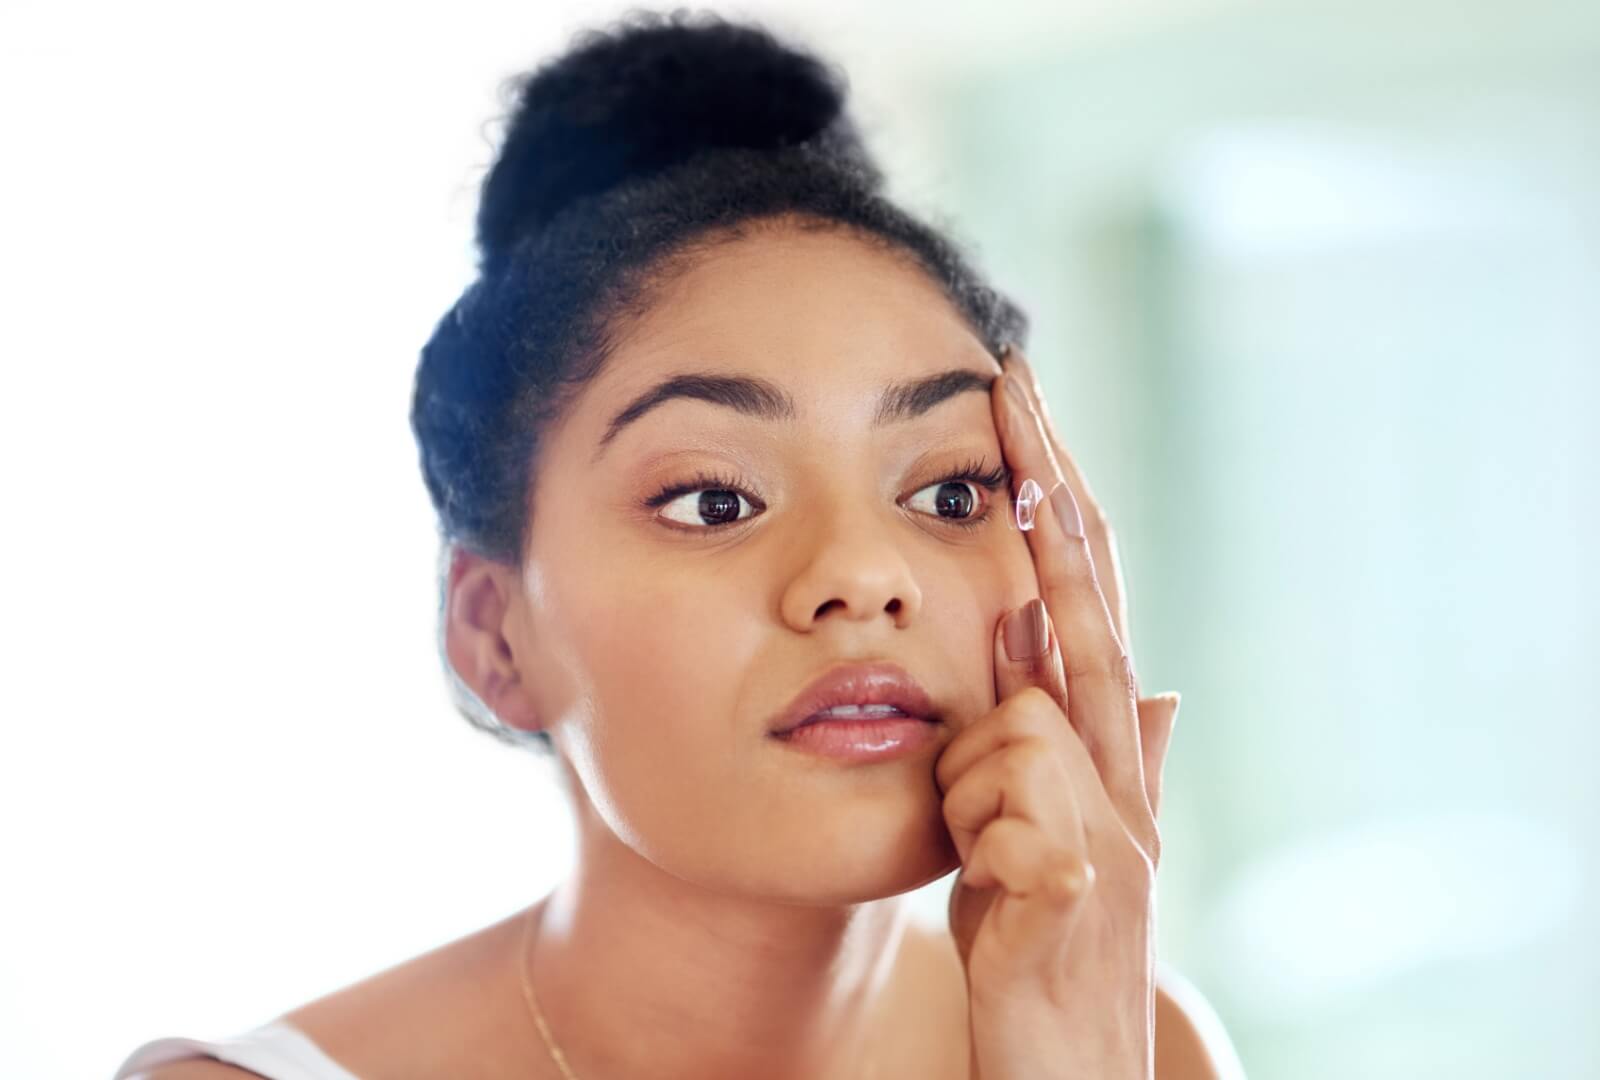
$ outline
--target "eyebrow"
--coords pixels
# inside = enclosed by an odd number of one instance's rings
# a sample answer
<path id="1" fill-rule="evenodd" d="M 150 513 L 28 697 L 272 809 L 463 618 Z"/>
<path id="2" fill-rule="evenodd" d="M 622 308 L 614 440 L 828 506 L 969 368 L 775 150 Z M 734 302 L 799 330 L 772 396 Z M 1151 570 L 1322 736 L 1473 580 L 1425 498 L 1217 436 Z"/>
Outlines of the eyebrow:
<path id="1" fill-rule="evenodd" d="M 596 461 L 622 430 L 662 404 L 678 398 L 702 400 L 764 421 L 794 421 L 799 414 L 793 398 L 777 384 L 756 377 L 692 372 L 669 376 L 632 400 L 612 418 L 598 444 L 591 461 Z M 881 393 L 872 422 L 874 427 L 915 419 L 957 395 L 970 392 L 989 394 L 997 375 L 966 368 L 957 368 L 910 380 L 888 384 Z"/>

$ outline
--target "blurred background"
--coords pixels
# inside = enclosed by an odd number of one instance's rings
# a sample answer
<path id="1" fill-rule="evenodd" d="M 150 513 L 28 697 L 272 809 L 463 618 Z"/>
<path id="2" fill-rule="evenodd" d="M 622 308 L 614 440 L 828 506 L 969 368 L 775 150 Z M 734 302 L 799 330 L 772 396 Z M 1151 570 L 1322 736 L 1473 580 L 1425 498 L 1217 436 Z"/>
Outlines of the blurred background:
<path id="1" fill-rule="evenodd" d="M 1067 441 L 1120 533 L 1143 685 L 1185 694 L 1166 777 L 1159 951 L 1211 999 L 1252 1078 L 1600 1077 L 1595 689 L 1600 371 L 1600 5 L 1584 2 L 1306 2 L 853 3 L 792 0 L 725 6 L 834 57 L 850 73 L 855 109 L 905 205 L 945 221 L 1036 319 L 1030 352 Z M 452 712 L 434 650 L 434 529 L 406 419 L 416 352 L 471 275 L 476 186 L 496 147 L 500 83 L 625 9 L 595 4 L 11 3 L 0 14 L 0 82 L 7 164 L 0 180 L 0 449 L 8 507 L 0 773 L 0 1076 L 106 1077 L 137 1043 L 162 1034 L 221 1037 L 506 915 L 556 883 L 571 856 L 564 805 L 538 762 L 475 733 Z M 914 895 L 918 918 L 941 919 L 948 880 Z"/>

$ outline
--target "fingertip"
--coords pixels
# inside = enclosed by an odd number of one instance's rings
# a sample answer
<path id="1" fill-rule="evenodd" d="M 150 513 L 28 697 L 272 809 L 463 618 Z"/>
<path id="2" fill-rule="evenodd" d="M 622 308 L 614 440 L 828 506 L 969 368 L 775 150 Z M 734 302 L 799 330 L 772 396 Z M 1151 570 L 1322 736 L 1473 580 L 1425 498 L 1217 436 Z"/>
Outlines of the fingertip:
<path id="1" fill-rule="evenodd" d="M 1164 742 L 1169 739 L 1174 726 L 1177 707 L 1177 699 L 1168 693 L 1149 698 L 1139 700 L 1137 709 L 1141 742 L 1147 745 Z"/>
<path id="2" fill-rule="evenodd" d="M 1003 622 L 1004 645 L 1007 656 L 1012 662 L 1035 662 L 1048 654 L 1050 642 L 1049 617 L 1043 601 L 1038 598 L 1033 598 L 1009 614 Z"/>

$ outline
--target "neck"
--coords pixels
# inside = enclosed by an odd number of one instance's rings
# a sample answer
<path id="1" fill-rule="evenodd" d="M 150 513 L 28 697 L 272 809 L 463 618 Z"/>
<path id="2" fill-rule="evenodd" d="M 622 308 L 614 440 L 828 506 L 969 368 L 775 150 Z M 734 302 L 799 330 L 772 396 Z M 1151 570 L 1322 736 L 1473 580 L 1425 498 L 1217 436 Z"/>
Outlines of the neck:
<path id="1" fill-rule="evenodd" d="M 776 1080 L 862 1077 L 865 1064 L 882 1056 L 883 1017 L 895 961 L 908 916 L 898 897 L 842 906 L 803 906 L 711 891 L 670 875 L 622 843 L 591 815 L 581 815 L 575 873 L 542 901 L 527 961 L 536 998 L 554 1039 L 578 1080 L 625 1076 L 767 1077 Z"/>

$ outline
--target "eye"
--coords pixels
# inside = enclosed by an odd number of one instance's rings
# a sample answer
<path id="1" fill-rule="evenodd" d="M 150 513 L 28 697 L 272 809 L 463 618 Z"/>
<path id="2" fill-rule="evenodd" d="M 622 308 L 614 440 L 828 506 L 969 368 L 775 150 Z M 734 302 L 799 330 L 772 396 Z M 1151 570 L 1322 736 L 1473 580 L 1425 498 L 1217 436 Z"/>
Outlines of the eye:
<path id="1" fill-rule="evenodd" d="M 907 503 L 922 512 L 956 522 L 970 520 L 984 508 L 973 484 L 966 481 L 954 480 L 943 480 L 922 489 Z M 916 505 L 922 492 L 933 491 L 932 498 L 923 502 L 922 506 Z"/>
<path id="2" fill-rule="evenodd" d="M 988 520 L 992 514 L 997 491 L 1008 484 L 1010 473 L 1004 464 L 988 470 L 981 461 L 967 464 L 957 472 L 919 490 L 908 504 L 916 501 L 923 492 L 933 491 L 933 495 L 927 502 L 928 509 L 917 508 L 919 512 L 938 518 L 940 522 L 961 528 L 974 528 Z M 974 486 L 984 488 L 989 494 L 985 497 L 971 491 Z"/>
<path id="3" fill-rule="evenodd" d="M 751 493 L 750 486 L 740 478 L 701 471 L 686 481 L 666 485 L 643 503 L 650 508 L 665 507 L 660 516 L 669 527 L 688 532 L 706 534 L 721 531 L 753 518 L 741 514 L 741 505 L 749 505 L 754 512 L 765 510 L 765 504 Z M 919 513 L 956 528 L 973 529 L 991 518 L 997 492 L 1009 485 L 1010 471 L 1003 463 L 991 469 L 980 460 L 967 463 L 955 472 L 922 488 L 906 502 Z M 924 492 L 934 492 L 924 508 L 914 504 Z M 972 490 L 973 486 L 982 487 L 989 493 L 985 498 Z"/>
<path id="4" fill-rule="evenodd" d="M 722 529 L 750 518 L 740 518 L 740 503 L 750 504 L 754 510 L 764 508 L 764 504 L 749 496 L 746 486 L 741 479 L 700 472 L 688 481 L 671 484 L 647 499 L 645 505 L 652 508 L 666 506 L 661 516 L 676 527 L 691 531 L 708 532 Z M 692 501 L 685 496 L 699 496 Z"/>

